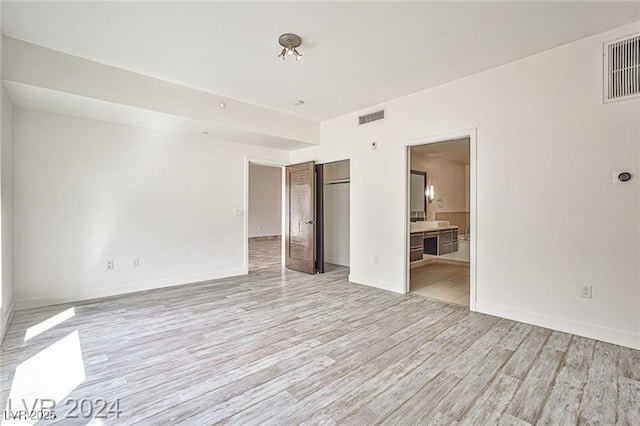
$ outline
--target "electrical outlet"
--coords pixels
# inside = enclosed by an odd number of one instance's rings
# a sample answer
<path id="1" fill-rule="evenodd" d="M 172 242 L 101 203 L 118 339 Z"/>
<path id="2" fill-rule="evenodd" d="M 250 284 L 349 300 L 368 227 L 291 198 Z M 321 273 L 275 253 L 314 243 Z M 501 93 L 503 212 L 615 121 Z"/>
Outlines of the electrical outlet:
<path id="1" fill-rule="evenodd" d="M 140 259 L 138 258 L 134 258 L 132 262 L 132 266 L 135 268 L 140 266 Z"/>
<path id="2" fill-rule="evenodd" d="M 378 256 L 374 256 L 373 259 L 373 263 L 375 264 L 379 264 L 379 260 Z"/>
<path id="3" fill-rule="evenodd" d="M 109 270 L 113 270 L 114 268 L 114 260 L 107 260 L 106 263 L 106 269 Z"/>
<path id="4" fill-rule="evenodd" d="M 583 285 L 581 288 L 581 297 L 584 298 L 591 299 L 592 297 L 592 286 L 590 285 Z"/>
<path id="5" fill-rule="evenodd" d="M 377 146 L 377 141 L 373 141 L 371 145 L 372 150 L 376 150 L 378 145 Z"/>

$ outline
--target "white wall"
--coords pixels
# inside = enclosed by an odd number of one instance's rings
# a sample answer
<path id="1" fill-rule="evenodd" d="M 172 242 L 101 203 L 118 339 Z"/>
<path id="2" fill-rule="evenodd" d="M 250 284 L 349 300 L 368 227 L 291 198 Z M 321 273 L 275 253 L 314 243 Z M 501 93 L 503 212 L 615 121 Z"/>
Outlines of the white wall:
<path id="1" fill-rule="evenodd" d="M 434 184 L 435 189 L 435 200 L 443 199 L 442 207 L 435 206 L 437 212 L 465 212 L 465 194 L 464 190 L 465 186 L 465 182 L 464 165 L 460 163 L 440 159 L 439 173 L 434 176 L 436 180 Z"/>
<path id="2" fill-rule="evenodd" d="M 4 74 L 0 71 L 0 221 L 0 247 L 1 251 L 0 262 L 1 273 L 0 308 L 0 343 L 2 342 L 14 308 L 13 246 L 13 159 L 12 116 L 13 108 L 11 100 L 2 82 Z M 4 46 L 0 35 L 0 69 L 2 69 L 2 58 L 4 51 Z"/>
<path id="3" fill-rule="evenodd" d="M 1 99 L 1 118 L 0 175 L 1 183 L 0 187 L 1 241 L 2 290 L 0 302 L 1 311 L 0 324 L 0 341 L 1 341 L 13 310 L 14 277 L 13 259 L 14 244 L 13 203 L 13 149 L 12 126 L 12 116 L 13 106 L 4 85 L 0 81 Z"/>
<path id="4" fill-rule="evenodd" d="M 325 262 L 349 267 L 350 233 L 350 203 L 349 160 L 325 164 L 323 168 L 324 186 L 323 190 L 324 212 L 324 246 Z"/>
<path id="5" fill-rule="evenodd" d="M 15 298 L 18 307 L 34 306 L 102 296 L 246 273 L 245 254 L 247 234 L 245 216 L 236 215 L 236 210 L 242 210 L 245 202 L 246 157 L 288 162 L 287 152 L 220 142 L 204 136 L 192 138 L 92 120 L 29 110 L 16 107 L 14 111 L 15 231 Z M 106 270 L 104 263 L 111 258 L 115 261 L 115 270 Z M 140 267 L 132 268 L 132 260 L 140 258 Z"/>
<path id="6" fill-rule="evenodd" d="M 323 122 L 321 146 L 293 152 L 292 161 L 351 158 L 351 277 L 352 281 L 404 293 L 406 242 L 406 145 L 439 134 L 472 128 L 477 129 L 477 310 L 633 347 L 640 348 L 640 201 L 638 184 L 612 185 L 611 170 L 639 170 L 640 118 L 640 99 L 602 105 L 602 42 L 640 31 L 639 22 L 381 105 L 388 112 L 385 120 L 362 126 L 356 125 L 359 112 Z M 593 285 L 593 299 L 580 299 L 578 286 L 585 284 Z M 371 141 L 378 141 L 378 150 L 371 150 Z M 605 215 L 599 206 L 607 206 Z"/>
<path id="7" fill-rule="evenodd" d="M 464 203 L 464 211 L 466 212 L 470 212 L 470 165 L 465 165 L 464 174 L 464 198 L 465 196 Z"/>
<path id="8" fill-rule="evenodd" d="M 278 167 L 270 167 L 253 164 L 249 165 L 249 237 L 272 236 L 280 236 L 282 233 L 282 169 Z"/>
<path id="9" fill-rule="evenodd" d="M 429 157 L 422 155 L 411 155 L 412 169 L 427 172 L 427 185 L 434 185 L 434 189 L 435 195 L 433 203 L 429 203 L 427 207 L 427 218 L 430 220 L 435 220 L 435 212 L 465 212 L 465 188 L 466 184 L 465 177 L 465 165 L 460 163 L 454 162 L 441 158 L 433 157 Z M 440 207 L 436 201 L 442 199 L 442 207 Z"/>

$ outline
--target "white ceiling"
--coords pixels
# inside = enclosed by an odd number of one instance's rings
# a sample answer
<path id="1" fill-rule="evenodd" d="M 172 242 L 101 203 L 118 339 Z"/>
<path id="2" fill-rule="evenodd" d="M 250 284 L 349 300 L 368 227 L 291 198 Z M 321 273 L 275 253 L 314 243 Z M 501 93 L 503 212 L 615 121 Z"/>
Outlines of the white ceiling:
<path id="1" fill-rule="evenodd" d="M 166 132 L 188 134 L 192 136 L 203 137 L 211 140 L 228 141 L 283 150 L 292 150 L 310 147 L 314 145 L 295 140 L 266 134 L 248 130 L 212 125 L 211 123 L 159 112 L 101 100 L 90 98 L 9 81 L 5 81 L 5 85 L 14 105 L 32 109 L 88 118 Z"/>
<path id="2" fill-rule="evenodd" d="M 640 2 L 547 2 L 307 3 L 245 3 L 129 2 L 107 3 L 85 2 L 5 2 L 1 5 L 3 32 L 8 36 L 99 62 L 278 110 L 318 120 L 341 115 L 468 75 L 640 19 Z M 303 37 L 301 62 L 279 60 L 277 38 L 283 32 L 295 32 Z M 294 107 L 291 103 L 298 98 L 306 101 L 303 107 Z"/>
<path id="3" fill-rule="evenodd" d="M 411 154 L 442 159 L 466 165 L 470 164 L 470 138 L 464 138 L 442 142 L 411 147 Z"/>

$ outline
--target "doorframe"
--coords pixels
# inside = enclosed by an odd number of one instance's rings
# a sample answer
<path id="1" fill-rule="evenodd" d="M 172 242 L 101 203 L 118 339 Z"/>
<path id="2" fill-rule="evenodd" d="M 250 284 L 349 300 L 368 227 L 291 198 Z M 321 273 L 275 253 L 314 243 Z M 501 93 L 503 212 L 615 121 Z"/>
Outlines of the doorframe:
<path id="1" fill-rule="evenodd" d="M 475 312 L 477 303 L 477 148 L 476 127 L 427 136 L 410 140 L 404 142 L 405 158 L 403 169 L 405 186 L 404 191 L 405 200 L 404 217 L 404 230 L 405 248 L 403 256 L 405 266 L 403 278 L 405 294 L 410 291 L 409 237 L 410 233 L 410 200 L 409 196 L 410 180 L 410 148 L 417 146 L 449 141 L 468 137 L 470 141 L 470 171 L 469 176 L 470 196 L 470 293 L 469 310 Z"/>
<path id="2" fill-rule="evenodd" d="M 340 157 L 336 158 L 330 157 L 326 157 L 321 160 L 317 158 L 308 159 L 305 161 L 314 161 L 316 166 L 320 166 L 324 167 L 326 164 L 343 161 L 349 161 L 349 179 L 351 183 L 352 176 L 351 171 L 352 157 Z M 349 265 L 353 256 L 352 255 L 352 246 L 351 231 L 353 228 L 352 223 L 352 192 L 350 189 L 349 194 L 349 230 L 350 228 L 349 236 Z M 323 252 L 322 257 L 324 263 L 326 259 L 324 259 L 324 235 L 322 235 Z M 283 214 L 283 233 L 286 228 L 286 219 Z M 283 266 L 284 268 L 285 255 L 283 249 Z M 283 198 L 286 194 L 286 190 L 283 186 Z M 323 199 L 323 207 L 324 205 L 324 187 L 322 195 Z M 283 170 L 283 179 L 286 177 L 284 168 Z M 291 163 L 285 165 L 292 165 L 298 163 Z M 324 183 L 324 173 L 322 179 Z M 324 222 L 323 224 L 323 232 L 324 230 Z M 284 185 L 287 182 L 283 182 Z"/>
<path id="3" fill-rule="evenodd" d="M 324 251 L 325 247 L 324 224 L 324 164 L 318 164 L 314 162 L 315 180 L 315 198 L 314 202 L 315 240 L 314 254 L 315 260 L 315 272 L 321 274 L 325 273 L 325 260 Z"/>
<path id="4" fill-rule="evenodd" d="M 267 159 L 256 157 L 244 157 L 244 184 L 243 209 L 244 213 L 243 230 L 243 236 L 244 240 L 243 247 L 243 254 L 244 264 L 243 269 L 247 275 L 249 272 L 249 251 L 248 247 L 249 243 L 249 182 L 249 165 L 252 164 L 277 168 L 281 168 L 281 257 L 281 266 L 285 267 L 285 246 L 283 240 L 286 227 L 285 206 L 285 167 L 291 164 L 286 161 L 282 161 Z"/>

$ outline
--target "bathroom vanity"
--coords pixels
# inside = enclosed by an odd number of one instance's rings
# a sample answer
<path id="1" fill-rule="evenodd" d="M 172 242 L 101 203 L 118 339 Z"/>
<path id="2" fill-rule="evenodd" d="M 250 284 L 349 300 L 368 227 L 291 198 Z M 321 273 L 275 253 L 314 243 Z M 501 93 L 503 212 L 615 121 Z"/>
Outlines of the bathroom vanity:
<path id="1" fill-rule="evenodd" d="M 422 254 L 428 254 L 438 256 L 454 252 L 458 250 L 458 227 L 450 225 L 441 221 L 432 221 L 430 222 L 421 222 L 411 223 L 410 240 L 410 261 L 412 262 L 424 259 Z"/>

